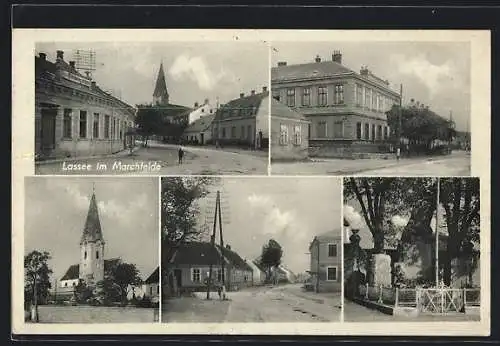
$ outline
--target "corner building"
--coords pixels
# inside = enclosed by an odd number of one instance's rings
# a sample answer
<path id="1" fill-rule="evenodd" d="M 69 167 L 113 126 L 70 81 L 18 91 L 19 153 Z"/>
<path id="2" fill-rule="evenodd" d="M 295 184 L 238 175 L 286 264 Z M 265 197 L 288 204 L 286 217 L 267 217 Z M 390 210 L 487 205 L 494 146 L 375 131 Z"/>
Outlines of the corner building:
<path id="1" fill-rule="evenodd" d="M 271 71 L 271 85 L 273 98 L 302 114 L 310 121 L 308 129 L 309 139 L 309 151 L 312 156 L 351 156 L 357 153 L 374 153 L 387 151 L 390 132 L 385 113 L 394 105 L 399 104 L 400 94 L 390 88 L 389 82 L 375 75 L 366 67 L 362 67 L 359 74 L 342 64 L 342 55 L 339 51 L 335 51 L 330 61 L 324 61 L 318 56 L 310 63 L 288 65 L 286 61 L 280 61 Z"/>

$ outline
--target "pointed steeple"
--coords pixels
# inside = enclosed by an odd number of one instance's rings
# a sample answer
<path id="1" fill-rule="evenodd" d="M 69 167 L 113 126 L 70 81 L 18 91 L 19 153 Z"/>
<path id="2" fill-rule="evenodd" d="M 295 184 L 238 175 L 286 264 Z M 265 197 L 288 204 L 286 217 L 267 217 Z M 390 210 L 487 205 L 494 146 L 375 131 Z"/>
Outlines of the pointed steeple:
<path id="1" fill-rule="evenodd" d="M 163 67 L 163 63 L 161 61 L 160 68 L 158 74 L 154 91 L 153 96 L 155 103 L 166 104 L 168 104 L 169 98 L 168 92 L 166 84 L 165 76 Z"/>
<path id="2" fill-rule="evenodd" d="M 85 223 L 83 232 L 80 243 L 81 244 L 88 242 L 94 242 L 99 240 L 104 241 L 98 212 L 98 208 L 95 195 L 95 191 L 93 187 L 93 192 L 91 198 L 87 216 Z"/>

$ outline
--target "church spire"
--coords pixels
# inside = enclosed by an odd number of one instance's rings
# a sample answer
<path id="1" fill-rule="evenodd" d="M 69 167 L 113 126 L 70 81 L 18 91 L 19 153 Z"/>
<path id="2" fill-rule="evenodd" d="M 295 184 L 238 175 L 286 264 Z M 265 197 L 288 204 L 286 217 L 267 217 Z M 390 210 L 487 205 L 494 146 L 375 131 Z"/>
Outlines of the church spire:
<path id="1" fill-rule="evenodd" d="M 155 103 L 160 104 L 168 104 L 169 102 L 169 95 L 167 89 L 164 71 L 163 67 L 163 63 L 161 61 L 160 67 L 157 78 L 155 88 L 153 94 L 153 96 Z"/>
<path id="2" fill-rule="evenodd" d="M 95 191 L 95 185 L 93 185 L 93 190 L 90 202 L 86 220 L 84 227 L 83 232 L 81 239 L 80 244 L 88 242 L 103 241 L 103 236 L 98 212 L 98 208 L 96 200 Z"/>

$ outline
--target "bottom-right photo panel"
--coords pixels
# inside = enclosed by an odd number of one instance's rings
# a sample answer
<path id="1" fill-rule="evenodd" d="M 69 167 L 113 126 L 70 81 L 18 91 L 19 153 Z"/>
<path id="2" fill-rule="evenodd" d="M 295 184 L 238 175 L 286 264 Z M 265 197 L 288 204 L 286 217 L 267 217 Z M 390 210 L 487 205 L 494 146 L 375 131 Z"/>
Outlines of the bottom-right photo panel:
<path id="1" fill-rule="evenodd" d="M 344 178 L 343 186 L 344 258 L 344 322 L 419 321 L 480 321 L 481 286 L 480 279 L 480 183 L 478 178 L 451 177 L 431 178 L 386 178 L 364 177 L 360 178 Z"/>

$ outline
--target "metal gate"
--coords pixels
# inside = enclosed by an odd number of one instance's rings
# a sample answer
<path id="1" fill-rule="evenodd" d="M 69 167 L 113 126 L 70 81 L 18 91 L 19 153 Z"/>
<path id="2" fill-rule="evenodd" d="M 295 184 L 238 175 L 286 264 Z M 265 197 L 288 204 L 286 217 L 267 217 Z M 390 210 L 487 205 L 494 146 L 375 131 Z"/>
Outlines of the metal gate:
<path id="1" fill-rule="evenodd" d="M 418 303 L 418 307 L 421 312 L 438 313 L 463 312 L 464 304 L 463 290 L 450 288 L 441 288 L 437 289 L 418 289 L 417 295 Z"/>

